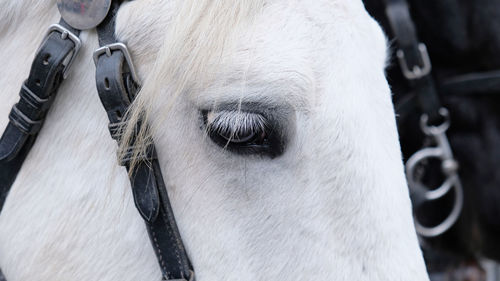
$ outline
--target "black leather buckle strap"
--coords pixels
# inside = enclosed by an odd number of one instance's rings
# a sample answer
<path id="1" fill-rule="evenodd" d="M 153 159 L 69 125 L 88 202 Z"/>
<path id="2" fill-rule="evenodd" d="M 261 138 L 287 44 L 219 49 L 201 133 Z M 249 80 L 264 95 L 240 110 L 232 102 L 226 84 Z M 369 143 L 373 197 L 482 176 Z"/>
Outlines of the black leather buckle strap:
<path id="1" fill-rule="evenodd" d="M 24 160 L 44 123 L 45 117 L 60 85 L 80 48 L 79 31 L 72 28 L 62 20 L 60 24 L 51 26 L 45 39 L 35 57 L 29 77 L 21 88 L 19 101 L 12 109 L 7 127 L 0 140 L 0 211 L 7 194 Z M 194 280 L 194 274 L 177 227 L 153 143 L 149 146 L 144 155 L 140 155 L 138 165 L 131 172 L 130 161 L 133 156 L 134 144 L 132 143 L 122 164 L 129 172 L 136 207 L 145 221 L 152 245 L 158 258 L 164 280 Z M 116 42 L 114 35 L 115 16 L 122 1 L 117 0 L 112 2 L 111 11 L 97 29 L 101 48 L 96 51 L 94 57 L 96 64 L 96 79 L 98 92 L 110 120 L 110 132 L 113 138 L 120 142 L 120 129 L 126 112 L 137 91 L 138 81 L 126 44 Z M 147 124 L 138 124 L 138 130 Z M 0 271 L 0 280 L 5 279 Z"/>
<path id="2" fill-rule="evenodd" d="M 408 4 L 406 0 L 384 0 L 386 7 L 385 12 L 390 24 L 393 35 L 399 48 L 396 53 L 401 70 L 410 87 L 412 92 L 406 100 L 401 101 L 396 107 L 398 113 L 401 119 L 405 119 L 409 115 L 414 112 L 413 102 L 417 103 L 422 115 L 425 115 L 430 124 L 442 123 L 442 117 L 439 113 L 441 108 L 441 104 L 433 77 L 431 75 L 432 65 L 425 44 L 419 41 L 416 29 L 412 20 Z M 412 200 L 413 208 L 418 208 L 423 202 L 425 190 L 410 186 L 410 195 Z"/>
<path id="3" fill-rule="evenodd" d="M 0 139 L 0 212 L 11 186 L 15 179 L 43 124 L 46 115 L 56 95 L 58 88 L 67 74 L 71 63 L 77 55 L 80 45 L 78 37 L 79 31 L 72 28 L 61 19 L 60 23 L 49 27 L 47 35 L 38 50 L 32 65 L 28 79 L 21 86 L 19 102 L 14 105 L 9 115 L 9 122 Z"/>
<path id="4" fill-rule="evenodd" d="M 135 204 L 140 214 L 145 221 L 152 245 L 157 256 L 164 280 L 194 280 L 194 274 L 178 230 L 168 196 L 167 191 L 153 144 L 150 145 L 144 154 L 140 156 L 134 170 L 130 171 L 130 161 L 133 157 L 134 143 L 132 142 L 121 164 L 125 166 L 129 172 Z M 110 123 L 109 128 L 111 136 L 119 142 L 121 135 L 121 129 L 125 121 L 123 119 L 137 91 L 137 79 L 129 53 L 125 44 L 118 43 L 114 35 L 115 25 L 115 17 L 121 1 L 113 1 L 111 10 L 107 17 L 97 28 L 101 48 L 97 49 L 94 55 L 96 66 L 96 82 L 99 96 L 108 116 Z M 147 125 L 143 123 L 138 125 L 137 130 Z"/>
<path id="5" fill-rule="evenodd" d="M 396 39 L 398 47 L 396 54 L 403 75 L 414 89 L 421 89 L 422 94 L 417 98 L 420 100 L 420 106 L 425 113 L 432 116 L 436 114 L 440 108 L 439 101 L 434 81 L 430 77 L 432 66 L 427 49 L 426 45 L 418 40 L 417 32 L 409 12 L 409 7 L 406 0 L 384 0 L 386 7 L 386 14 L 394 36 Z M 494 94 L 500 93 L 500 71 L 496 71 L 469 73 L 447 78 L 439 86 L 440 92 L 444 95 Z"/>
<path id="6" fill-rule="evenodd" d="M 428 159 L 435 158 L 443 163 L 451 163 L 450 170 L 441 164 L 441 170 L 446 176 L 446 185 L 453 189 L 455 196 L 455 201 L 449 216 L 436 226 L 430 227 L 422 226 L 415 214 L 415 224 L 417 233 L 423 237 L 436 237 L 448 231 L 457 221 L 463 206 L 463 193 L 462 186 L 458 172 L 458 163 L 455 159 L 447 135 L 451 120 L 448 110 L 442 107 L 431 71 L 432 66 L 425 44 L 419 42 L 406 0 L 384 0 L 386 4 L 386 13 L 399 48 L 397 55 L 404 76 L 413 92 L 409 99 L 402 101 L 406 103 L 397 107 L 401 109 L 411 110 L 411 96 L 415 97 L 421 110 L 420 123 L 421 130 L 429 143 L 410 157 L 406 162 L 406 172 L 413 208 L 417 209 L 427 202 L 438 199 L 444 196 L 430 196 L 430 188 L 425 185 L 421 178 L 417 179 L 416 171 L 423 168 L 419 173 L 424 173 L 434 168 L 429 166 Z M 402 111 L 398 111 L 401 116 L 410 113 Z"/>
<path id="7" fill-rule="evenodd" d="M 428 115 L 431 123 L 439 122 L 441 119 L 439 112 L 441 105 L 434 81 L 431 75 L 432 65 L 425 45 L 418 40 L 417 33 L 409 12 L 409 8 L 406 0 L 384 0 L 386 7 L 386 14 L 399 49 L 396 54 L 403 74 L 410 86 L 416 93 L 416 97 L 422 112 Z"/>

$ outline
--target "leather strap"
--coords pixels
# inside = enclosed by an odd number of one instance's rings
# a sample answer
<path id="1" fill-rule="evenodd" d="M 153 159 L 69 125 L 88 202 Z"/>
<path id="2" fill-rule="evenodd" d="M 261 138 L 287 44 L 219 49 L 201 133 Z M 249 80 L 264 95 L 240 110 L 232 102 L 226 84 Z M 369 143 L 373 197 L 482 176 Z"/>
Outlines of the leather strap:
<path id="1" fill-rule="evenodd" d="M 29 77 L 21 88 L 19 101 L 11 110 L 7 127 L 0 140 L 0 211 L 10 188 L 23 162 L 43 125 L 44 120 L 67 70 L 78 50 L 77 37 L 81 31 L 72 28 L 61 19 L 59 30 L 51 31 L 42 44 L 34 60 Z M 135 204 L 144 220 L 162 271 L 163 280 L 194 280 L 194 274 L 177 227 L 153 144 L 151 144 L 132 172 L 130 168 L 130 154 L 122 164 L 129 172 Z M 115 18 L 122 1 L 113 1 L 110 13 L 97 28 L 100 46 L 107 46 L 104 53 L 97 53 L 96 60 L 96 80 L 98 92 L 110 120 L 110 132 L 113 138 L 120 142 L 119 132 L 126 112 L 137 91 L 137 85 L 134 81 L 133 68 L 127 48 L 122 44 L 116 48 L 111 48 L 109 44 L 117 43 L 114 33 L 115 29 Z M 0 281 L 5 279 L 0 270 Z M 132 143 L 129 151 L 134 151 Z"/>
<path id="2" fill-rule="evenodd" d="M 386 7 L 386 14 L 390 24 L 394 37 L 399 48 L 398 54 L 405 55 L 400 60 L 400 66 L 404 69 L 413 70 L 415 66 L 422 68 L 426 65 L 431 68 L 430 61 L 425 61 L 428 56 L 427 51 L 422 51 L 422 45 L 418 39 L 417 33 L 409 12 L 409 7 L 406 0 L 384 0 Z M 416 78 L 411 79 L 406 77 L 409 84 L 412 89 L 416 94 L 416 98 L 421 111 L 429 116 L 430 123 L 440 122 L 441 118 L 438 111 L 441 107 L 441 103 L 436 88 L 434 80 L 432 77 L 429 68 L 428 72 Z"/>
<path id="3" fill-rule="evenodd" d="M 59 24 L 62 30 L 52 30 L 47 36 L 39 48 L 32 64 L 28 79 L 23 84 L 20 91 L 20 99 L 13 107 L 9 115 L 9 122 L 0 139 L 0 212 L 8 193 L 26 157 L 34 143 L 42 127 L 47 113 L 64 78 L 64 74 L 68 65 L 68 58 L 76 56 L 78 49 L 77 43 L 71 39 L 78 36 L 80 31 L 72 29 L 62 18 Z M 64 34 L 63 29 L 72 33 L 72 35 Z"/>
<path id="4" fill-rule="evenodd" d="M 500 70 L 495 71 L 471 73 L 452 77 L 444 80 L 440 86 L 440 90 L 447 95 L 496 95 L 500 94 Z"/>
<path id="5" fill-rule="evenodd" d="M 431 63 L 425 45 L 419 41 L 416 29 L 410 14 L 408 3 L 404 0 L 384 0 L 386 7 L 385 11 L 391 27 L 394 37 L 399 49 L 397 53 L 398 60 L 404 76 L 409 84 L 411 91 L 407 98 L 399 102 L 396 106 L 396 111 L 402 120 L 418 111 L 428 116 L 428 123 L 433 124 L 442 123 L 442 118 L 439 111 L 442 106 L 431 72 Z M 424 190 L 412 188 L 410 196 L 412 200 L 413 208 L 418 208 L 424 201 Z M 413 71 L 415 75 L 413 77 L 404 71 Z M 415 104 L 419 105 L 416 108 Z"/>
<path id="6" fill-rule="evenodd" d="M 164 280 L 194 280 L 194 274 L 178 230 L 168 196 L 167 191 L 153 144 L 151 144 L 143 155 L 140 155 L 140 159 L 134 170 L 130 171 L 130 163 L 131 155 L 126 156 L 121 165 L 125 166 L 129 173 L 135 204 L 146 225 L 150 238 L 161 268 Z M 97 29 L 101 51 L 96 51 L 96 82 L 99 96 L 108 116 L 110 123 L 109 127 L 111 136 L 120 143 L 120 130 L 125 121 L 123 119 L 137 91 L 137 86 L 133 79 L 131 62 L 127 60 L 128 50 L 124 47 L 114 48 L 112 44 L 116 45 L 117 41 L 114 34 L 115 26 L 115 16 L 122 1 L 114 1 L 107 17 Z M 131 152 L 134 148 L 133 141 L 128 148 Z M 137 131 L 142 126 L 148 126 L 142 123 L 137 125 Z"/>

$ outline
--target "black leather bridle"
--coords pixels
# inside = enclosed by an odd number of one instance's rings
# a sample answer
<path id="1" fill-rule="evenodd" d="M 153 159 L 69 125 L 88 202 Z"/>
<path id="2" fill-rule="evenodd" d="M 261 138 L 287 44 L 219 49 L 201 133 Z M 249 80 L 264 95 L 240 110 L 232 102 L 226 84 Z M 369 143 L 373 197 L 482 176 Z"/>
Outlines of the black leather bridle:
<path id="1" fill-rule="evenodd" d="M 441 235 L 450 229 L 457 222 L 463 207 L 463 188 L 458 172 L 458 163 L 455 158 L 448 139 L 447 133 L 451 122 L 449 112 L 442 104 L 432 74 L 432 64 L 425 44 L 420 41 L 413 21 L 411 17 L 407 0 L 382 0 L 385 8 L 385 13 L 398 48 L 396 55 L 403 75 L 413 93 L 414 99 L 409 102 L 404 101 L 396 105 L 396 111 L 402 120 L 412 113 L 407 106 L 416 106 L 421 115 L 420 122 L 420 129 L 431 145 L 425 146 L 410 157 L 406 163 L 406 173 L 412 201 L 415 212 L 426 202 L 439 199 L 454 190 L 455 200 L 452 209 L 447 217 L 438 226 L 428 227 L 421 224 L 415 215 L 415 224 L 418 234 L 424 237 L 435 237 Z M 436 189 L 432 190 L 417 175 L 420 168 L 429 169 L 429 159 L 438 159 L 441 164 L 441 169 L 445 179 L 444 183 Z"/>
<path id="2" fill-rule="evenodd" d="M 20 91 L 20 99 L 13 107 L 9 116 L 9 122 L 0 140 L 0 212 L 7 195 L 26 157 L 34 143 L 43 125 L 47 113 L 56 96 L 57 92 L 81 46 L 79 37 L 80 31 L 61 19 L 59 23 L 51 26 L 33 61 L 29 77 L 23 84 Z M 128 170 L 135 204 L 146 225 L 150 240 L 157 257 L 162 273 L 163 280 L 194 281 L 194 271 L 183 244 L 171 206 L 153 143 L 149 144 L 145 153 L 140 155 L 133 170 L 131 168 L 132 153 L 134 146 L 133 140 L 129 145 L 129 149 L 120 164 Z M 115 38 L 115 19 L 122 0 L 113 0 L 108 13 L 104 19 L 97 27 L 100 48 L 93 53 L 96 66 L 96 83 L 99 96 L 108 116 L 110 135 L 120 143 L 120 131 L 124 123 L 123 119 L 139 88 L 139 82 L 127 46 Z M 137 131 L 142 126 L 148 126 L 144 121 L 138 125 Z M 5 280 L 0 271 L 0 281 Z"/>

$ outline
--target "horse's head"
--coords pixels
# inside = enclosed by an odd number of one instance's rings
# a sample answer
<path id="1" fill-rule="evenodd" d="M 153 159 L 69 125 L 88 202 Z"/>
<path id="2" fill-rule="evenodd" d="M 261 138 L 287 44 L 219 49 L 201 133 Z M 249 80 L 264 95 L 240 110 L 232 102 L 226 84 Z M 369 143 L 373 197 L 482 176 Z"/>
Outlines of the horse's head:
<path id="1" fill-rule="evenodd" d="M 181 233 L 200 280 L 428 280 L 413 226 L 410 203 L 404 175 L 390 92 L 384 73 L 386 58 L 386 40 L 379 26 L 370 18 L 359 0 L 283 1 L 204 1 L 133 1 L 122 7 L 118 20 L 118 32 L 121 39 L 128 42 L 144 82 L 143 89 L 131 114 L 132 120 L 142 116 L 149 120 Z"/>

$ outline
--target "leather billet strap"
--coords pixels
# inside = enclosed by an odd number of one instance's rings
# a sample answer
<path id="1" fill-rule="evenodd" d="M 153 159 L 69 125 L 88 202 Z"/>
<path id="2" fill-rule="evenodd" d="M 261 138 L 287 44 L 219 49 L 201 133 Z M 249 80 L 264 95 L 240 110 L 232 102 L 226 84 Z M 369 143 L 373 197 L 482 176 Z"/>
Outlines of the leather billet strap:
<path id="1" fill-rule="evenodd" d="M 408 3 L 404 0 L 384 0 L 386 7 L 386 14 L 390 24 L 396 42 L 399 49 L 397 53 L 400 65 L 404 75 L 413 91 L 416 93 L 416 97 L 421 111 L 429 116 L 430 123 L 435 123 L 441 121 L 441 117 L 439 111 L 441 104 L 436 88 L 434 80 L 431 75 L 431 63 L 425 45 L 418 40 L 417 32 L 410 15 Z"/>
<path id="2" fill-rule="evenodd" d="M 72 28 L 61 19 L 60 24 L 51 26 L 47 35 L 39 48 L 32 64 L 28 79 L 23 84 L 20 91 L 20 99 L 13 107 L 9 115 L 9 122 L 0 139 L 0 212 L 8 193 L 26 157 L 34 143 L 38 134 L 41 129 L 48 111 L 65 76 L 72 61 L 77 54 L 80 44 L 78 37 L 80 31 Z"/>
<path id="3" fill-rule="evenodd" d="M 132 155 L 126 156 L 122 164 L 126 167 L 129 173 L 135 204 L 139 212 L 145 221 L 152 245 L 157 256 L 162 272 L 164 280 L 194 280 L 194 274 L 178 230 L 156 154 L 154 144 L 150 144 L 145 153 L 141 155 L 137 165 L 131 170 L 129 161 Z M 120 129 L 126 120 L 123 119 L 137 91 L 137 84 L 132 63 L 126 46 L 122 43 L 118 43 L 114 35 L 115 27 L 115 17 L 121 1 L 114 1 L 107 17 L 97 28 L 101 48 L 97 50 L 94 56 L 96 64 L 96 82 L 99 96 L 108 116 L 110 132 L 113 138 L 120 142 Z M 146 125 L 142 123 L 137 125 L 137 130 Z M 133 140 L 129 147 L 131 151 L 134 147 Z"/>

